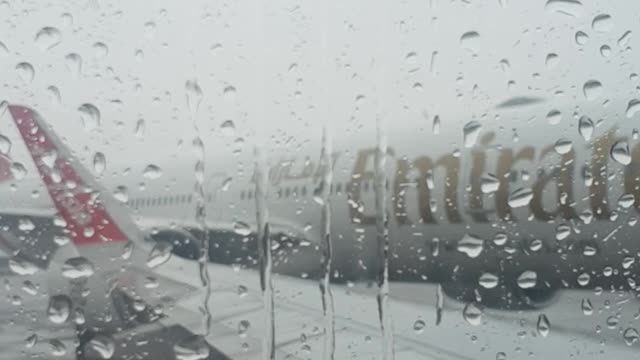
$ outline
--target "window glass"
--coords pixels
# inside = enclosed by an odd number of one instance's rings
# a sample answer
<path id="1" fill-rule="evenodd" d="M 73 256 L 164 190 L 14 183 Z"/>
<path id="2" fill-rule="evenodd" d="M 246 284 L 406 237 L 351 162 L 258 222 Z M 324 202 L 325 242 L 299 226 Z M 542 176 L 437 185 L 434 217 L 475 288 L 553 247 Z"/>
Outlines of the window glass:
<path id="1" fill-rule="evenodd" d="M 640 352 L 640 241 L 637 236 L 640 203 L 640 1 L 539 0 L 255 1 L 0 0 L 0 319 L 0 359 L 154 359 L 183 360 L 226 359 L 638 359 Z"/>

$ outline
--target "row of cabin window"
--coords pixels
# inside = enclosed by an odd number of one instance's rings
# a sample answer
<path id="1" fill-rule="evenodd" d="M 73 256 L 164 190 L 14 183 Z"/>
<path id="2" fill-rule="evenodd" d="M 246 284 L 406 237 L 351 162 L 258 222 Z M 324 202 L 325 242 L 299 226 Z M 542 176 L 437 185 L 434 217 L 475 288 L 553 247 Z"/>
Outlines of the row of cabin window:
<path id="1" fill-rule="evenodd" d="M 275 193 L 278 199 L 284 198 L 295 197 L 304 197 L 311 193 L 306 186 L 295 186 L 293 187 L 279 188 Z M 330 194 L 342 195 L 343 189 L 347 190 L 347 184 L 342 184 L 338 183 L 330 186 Z M 247 191 L 242 191 L 240 194 L 240 200 L 249 200 L 253 198 L 254 193 L 251 189 Z M 368 182 L 362 182 L 363 191 L 368 192 L 371 187 L 372 190 L 373 185 Z"/>
<path id="2" fill-rule="evenodd" d="M 182 194 L 180 195 L 169 195 L 160 197 L 148 198 L 142 198 L 134 199 L 129 202 L 130 206 L 134 208 L 149 207 L 164 206 L 185 203 L 191 203 L 193 199 L 193 194 Z M 210 193 L 206 201 L 211 201 L 212 195 Z"/>

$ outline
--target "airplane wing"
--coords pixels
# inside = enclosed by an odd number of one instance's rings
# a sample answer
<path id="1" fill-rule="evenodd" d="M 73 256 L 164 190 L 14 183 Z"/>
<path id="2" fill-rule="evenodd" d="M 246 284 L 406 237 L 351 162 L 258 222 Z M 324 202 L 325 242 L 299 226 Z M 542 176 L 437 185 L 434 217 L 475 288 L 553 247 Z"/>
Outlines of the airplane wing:
<path id="1" fill-rule="evenodd" d="M 56 213 L 51 219 L 43 216 L 39 219 L 42 232 L 33 234 L 27 242 L 35 246 L 24 245 L 25 239 L 8 230 L 0 234 L 5 248 L 10 249 L 14 269 L 40 268 L 48 280 L 49 307 L 55 305 L 48 315 L 67 330 L 67 342 L 73 346 L 73 338 L 78 338 L 78 351 L 66 351 L 67 358 L 90 359 L 262 359 L 262 334 L 266 326 L 258 275 L 255 271 L 222 265 L 208 264 L 212 277 L 212 294 L 209 305 L 213 313 L 213 329 L 207 336 L 199 336 L 202 318 L 202 291 L 197 266 L 194 262 L 170 255 L 169 249 L 143 240 L 144 236 L 131 219 L 126 208 L 116 201 L 83 167 L 34 110 L 24 106 L 10 105 L 9 110 L 55 205 Z M 516 352 L 513 337 L 505 336 L 505 331 L 523 332 L 528 345 L 540 347 L 537 357 L 563 358 L 556 350 L 577 337 L 582 347 L 581 358 L 598 357 L 602 349 L 598 338 L 561 325 L 583 322 L 588 327 L 592 322 L 572 316 L 568 309 L 559 309 L 553 337 L 536 336 L 532 326 L 539 313 L 514 312 L 506 315 L 487 311 L 484 315 L 462 316 L 463 304 L 451 303 L 444 309 L 445 319 L 439 327 L 435 325 L 435 313 L 438 306 L 436 286 L 392 284 L 395 359 L 477 359 L 481 353 L 492 359 L 500 352 L 510 349 L 514 358 L 530 358 L 526 351 Z M 315 281 L 275 276 L 275 322 L 278 359 L 323 359 L 323 316 L 319 289 Z M 336 358 L 356 358 L 379 359 L 381 346 L 375 289 L 359 286 L 334 285 L 333 289 L 336 306 Z M 608 347 L 610 358 L 626 358 L 635 354 L 634 349 L 619 342 Z M 27 350 L 14 344 L 2 348 L 17 358 L 29 357 L 30 348 L 37 349 L 36 340 L 28 342 Z M 307 247 L 294 254 L 300 263 L 314 264 L 319 255 L 313 247 Z M 71 303 L 75 315 L 71 316 L 55 301 Z M 50 339 L 48 346 L 54 348 L 59 344 Z M 580 293 L 567 293 L 569 297 L 581 297 Z M 53 352 L 60 358 L 66 355 Z"/>

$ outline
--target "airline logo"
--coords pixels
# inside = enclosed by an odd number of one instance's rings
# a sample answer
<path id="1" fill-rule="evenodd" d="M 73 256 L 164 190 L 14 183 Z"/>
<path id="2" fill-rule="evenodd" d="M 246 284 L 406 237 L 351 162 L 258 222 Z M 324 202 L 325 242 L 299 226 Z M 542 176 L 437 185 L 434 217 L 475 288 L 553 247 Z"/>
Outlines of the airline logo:
<path id="1" fill-rule="evenodd" d="M 65 228 L 76 245 L 82 245 L 98 243 L 109 241 L 125 241 L 126 237 L 113 221 L 100 201 L 100 193 L 90 188 L 72 164 L 72 160 L 54 134 L 48 131 L 44 123 L 33 110 L 25 107 L 12 105 L 9 110 L 59 214 L 66 224 Z"/>

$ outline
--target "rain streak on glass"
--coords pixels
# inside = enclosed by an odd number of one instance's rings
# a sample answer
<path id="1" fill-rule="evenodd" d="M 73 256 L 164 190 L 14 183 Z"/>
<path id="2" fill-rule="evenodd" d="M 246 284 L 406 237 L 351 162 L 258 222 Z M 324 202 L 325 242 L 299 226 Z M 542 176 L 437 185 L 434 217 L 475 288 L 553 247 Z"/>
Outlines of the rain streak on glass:
<path id="1" fill-rule="evenodd" d="M 272 256 L 271 251 L 272 247 L 269 220 L 269 213 L 267 205 L 268 196 L 267 192 L 269 183 L 266 160 L 266 156 L 257 146 L 254 152 L 255 164 L 255 197 L 257 232 L 260 284 L 262 292 L 265 330 L 262 341 L 263 351 L 263 358 L 268 359 L 275 360 L 276 351 L 275 332 L 275 319 L 274 290 L 272 280 Z"/>
<path id="2" fill-rule="evenodd" d="M 374 189 L 376 216 L 375 220 L 376 226 L 377 260 L 376 277 L 378 288 L 377 300 L 378 306 L 378 311 L 383 341 L 383 359 L 390 360 L 395 358 L 394 339 L 392 323 L 393 325 L 391 310 L 389 302 L 389 268 L 390 246 L 389 223 L 388 215 L 386 206 L 387 202 L 387 175 L 386 171 L 387 163 L 387 153 L 388 151 L 387 142 L 382 123 L 382 119 L 377 118 L 376 129 L 376 141 L 374 181 Z"/>
<path id="3" fill-rule="evenodd" d="M 324 353 L 325 359 L 334 359 L 335 353 L 335 317 L 334 300 L 332 291 L 330 287 L 330 281 L 333 256 L 333 248 L 331 232 L 331 206 L 330 191 L 333 187 L 333 173 L 331 157 L 332 151 L 332 144 L 326 126 L 323 131 L 320 159 L 323 172 L 319 188 L 321 199 L 322 212 L 321 216 L 322 236 L 323 241 L 322 246 L 322 263 L 320 285 L 319 284 L 323 308 L 324 322 Z"/>
<path id="4" fill-rule="evenodd" d="M 185 83 L 186 99 L 187 105 L 196 136 L 192 141 L 192 145 L 196 161 L 194 168 L 195 182 L 195 189 L 196 223 L 200 231 L 198 265 L 199 275 L 204 291 L 201 308 L 204 316 L 203 321 L 203 335 L 206 336 L 210 334 L 212 322 L 212 315 L 209 303 L 212 290 L 208 265 L 209 257 L 209 240 L 206 221 L 205 190 L 205 147 L 200 135 L 198 124 L 198 111 L 203 98 L 203 92 L 196 80 L 189 80 Z"/>

